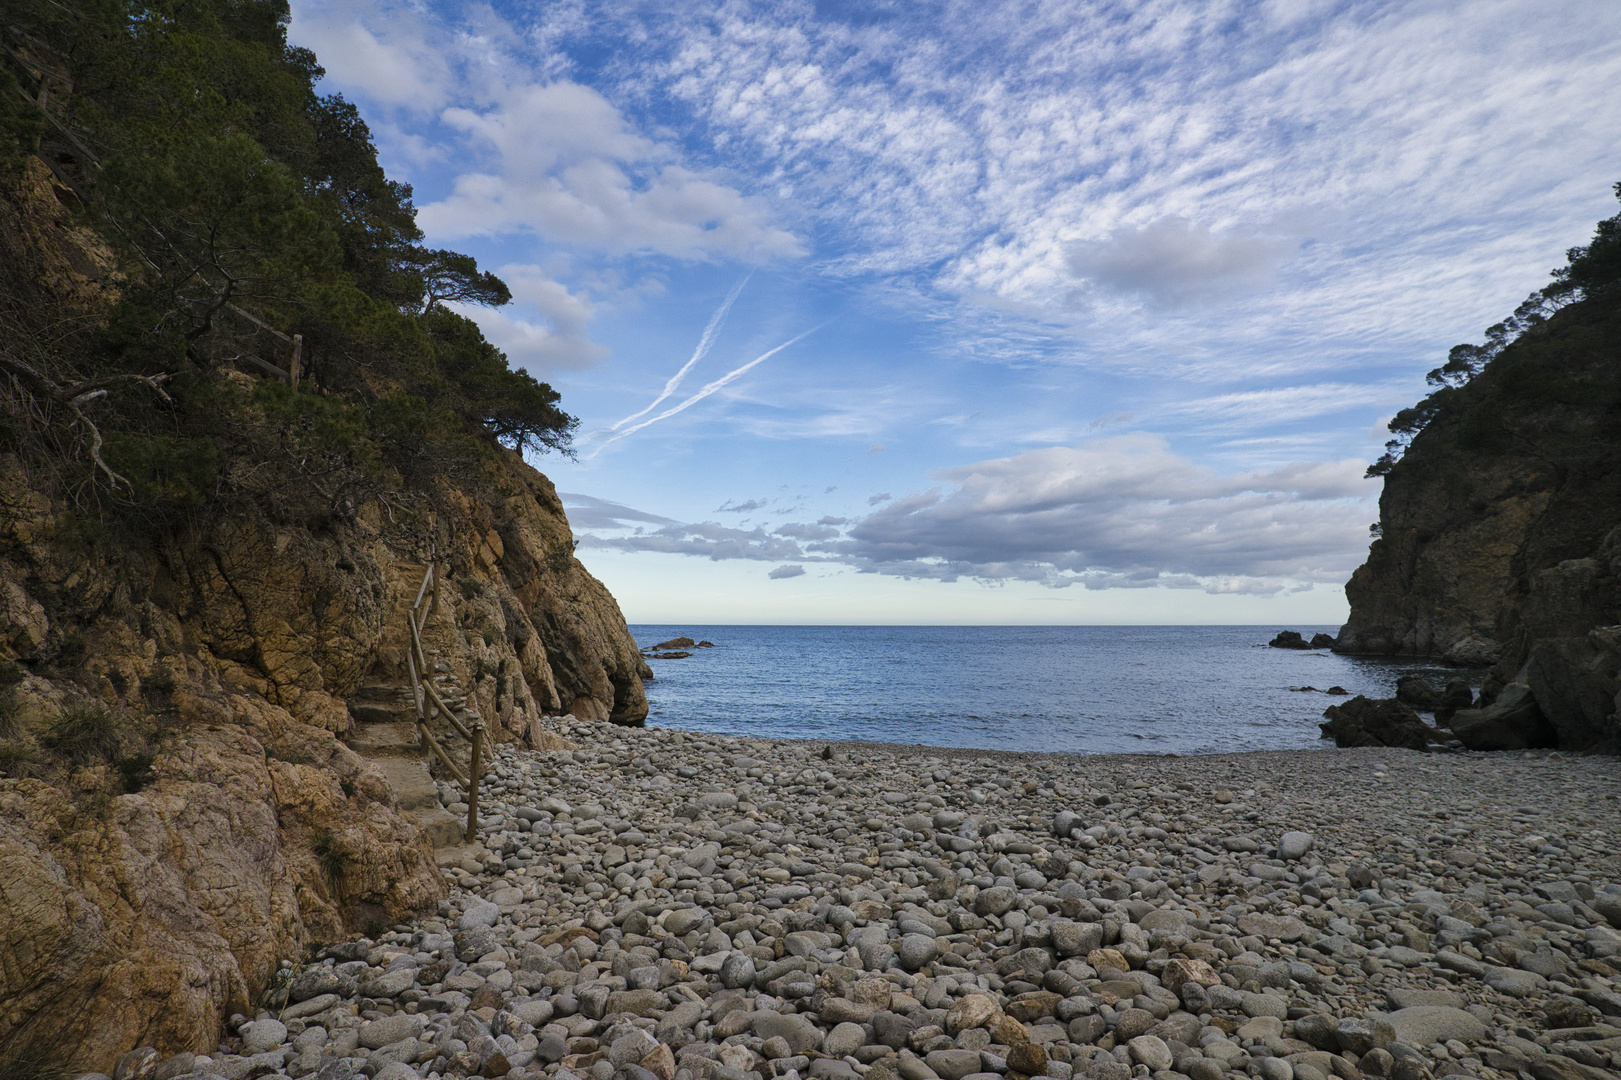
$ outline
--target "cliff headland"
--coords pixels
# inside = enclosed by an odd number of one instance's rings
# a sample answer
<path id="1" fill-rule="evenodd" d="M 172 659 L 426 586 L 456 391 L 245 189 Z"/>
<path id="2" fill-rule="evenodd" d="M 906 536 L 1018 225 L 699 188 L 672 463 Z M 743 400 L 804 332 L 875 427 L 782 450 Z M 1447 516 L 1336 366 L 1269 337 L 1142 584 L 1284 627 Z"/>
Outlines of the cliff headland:
<path id="1" fill-rule="evenodd" d="M 1461 345 L 1429 377 L 1434 393 L 1392 420 L 1390 452 L 1370 470 L 1386 478 L 1368 560 L 1345 586 L 1352 610 L 1335 647 L 1344 652 L 1425 656 L 1456 665 L 1492 667 L 1482 700 L 1489 707 L 1509 685 L 1525 686 L 1536 704 L 1517 721 L 1528 731 L 1547 730 L 1537 741 L 1570 749 L 1621 749 L 1617 673 L 1621 671 L 1621 339 L 1621 217 L 1602 221 L 1589 245 L 1571 250 L 1569 264 L 1507 320 L 1489 329 L 1484 345 Z"/>

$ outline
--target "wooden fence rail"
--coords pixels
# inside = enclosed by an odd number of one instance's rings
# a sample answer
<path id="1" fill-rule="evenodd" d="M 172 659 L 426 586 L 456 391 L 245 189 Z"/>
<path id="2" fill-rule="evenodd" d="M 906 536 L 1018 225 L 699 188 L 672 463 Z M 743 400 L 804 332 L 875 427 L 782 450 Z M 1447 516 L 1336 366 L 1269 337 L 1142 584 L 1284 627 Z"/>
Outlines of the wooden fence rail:
<path id="1" fill-rule="evenodd" d="M 467 793 L 468 813 L 464 841 L 471 844 L 476 838 L 479 784 L 484 765 L 483 758 L 484 724 L 476 720 L 470 725 L 464 725 L 438 694 L 431 681 L 431 669 L 421 642 L 421 629 L 427 617 L 437 611 L 439 604 L 439 576 L 436 563 L 430 563 L 415 601 L 407 615 L 410 636 L 408 644 L 408 664 L 417 716 L 417 730 L 423 745 L 433 752 Z M 429 731 L 428 722 L 434 713 L 444 717 L 455 731 L 471 743 L 470 761 L 465 773 Z M 424 600 L 430 601 L 427 611 L 423 610 Z"/>

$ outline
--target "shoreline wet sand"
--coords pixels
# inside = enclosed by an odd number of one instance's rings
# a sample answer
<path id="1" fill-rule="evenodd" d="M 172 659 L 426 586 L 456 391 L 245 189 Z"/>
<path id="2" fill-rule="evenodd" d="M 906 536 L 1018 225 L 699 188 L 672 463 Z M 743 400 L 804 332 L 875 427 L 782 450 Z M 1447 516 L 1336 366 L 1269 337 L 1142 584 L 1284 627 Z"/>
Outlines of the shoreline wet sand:
<path id="1" fill-rule="evenodd" d="M 1020 1080 L 1025 1077 L 1180 1080 L 1475 1077 L 1602 1078 L 1621 1072 L 1621 769 L 1611 758 L 1361 749 L 1256 752 L 1191 757 L 1055 755 L 864 743 L 790 742 L 563 722 L 557 729 L 577 750 L 499 752 L 483 798 L 482 845 L 453 855 L 454 893 L 435 916 L 336 947 L 290 978 L 285 1003 L 241 1022 L 219 1055 L 163 1063 L 164 1080 L 191 1072 L 242 1080 L 265 1071 L 331 1080 L 364 1073 L 380 1080 L 474 1074 L 590 1080 Z"/>

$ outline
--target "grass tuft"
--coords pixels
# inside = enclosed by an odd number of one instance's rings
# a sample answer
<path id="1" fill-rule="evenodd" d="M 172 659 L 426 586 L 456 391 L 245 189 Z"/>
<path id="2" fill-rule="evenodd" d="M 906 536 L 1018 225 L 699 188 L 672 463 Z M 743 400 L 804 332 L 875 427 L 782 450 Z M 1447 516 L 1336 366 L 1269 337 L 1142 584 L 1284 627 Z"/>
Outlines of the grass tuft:
<path id="1" fill-rule="evenodd" d="M 329 882 L 335 889 L 339 886 L 347 870 L 350 861 L 349 856 L 338 847 L 335 837 L 331 830 L 325 830 L 315 838 L 311 846 L 318 863 Z"/>
<path id="2" fill-rule="evenodd" d="M 122 757 L 121 751 L 124 738 L 124 726 L 113 712 L 101 706 L 69 708 L 40 736 L 40 744 L 73 765 L 81 766 Z"/>

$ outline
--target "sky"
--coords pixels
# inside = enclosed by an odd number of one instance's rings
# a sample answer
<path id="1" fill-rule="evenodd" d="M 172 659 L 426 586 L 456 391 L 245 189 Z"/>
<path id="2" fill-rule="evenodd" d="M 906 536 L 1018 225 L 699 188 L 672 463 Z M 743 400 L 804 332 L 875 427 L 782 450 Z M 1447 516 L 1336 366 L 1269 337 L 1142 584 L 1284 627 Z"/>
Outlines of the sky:
<path id="1" fill-rule="evenodd" d="M 582 562 L 609 586 L 631 623 L 1340 624 L 1348 611 L 1342 585 L 1365 556 L 1381 483 L 1362 474 L 1383 449 L 1388 418 L 1426 393 L 1424 374 L 1513 310 L 1616 207 L 1611 185 L 1621 179 L 1621 5 L 1583 0 L 1124 0 L 494 3 L 293 0 L 290 39 L 317 52 L 329 91 L 358 104 L 392 178 L 410 182 L 428 244 L 468 252 L 509 283 L 516 301 L 501 309 L 461 308 L 512 361 L 558 389 L 578 423 L 575 457 L 532 458 L 563 493 Z"/>

